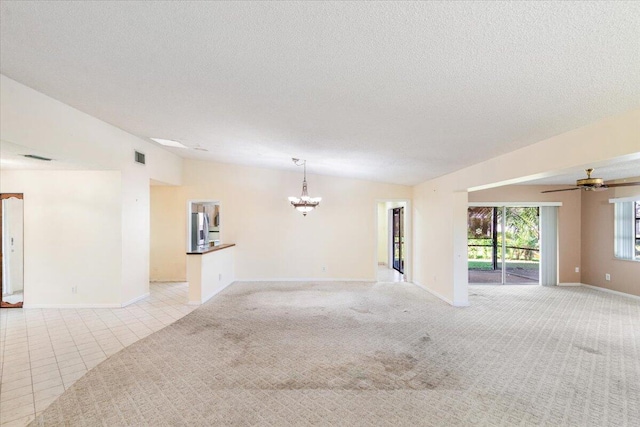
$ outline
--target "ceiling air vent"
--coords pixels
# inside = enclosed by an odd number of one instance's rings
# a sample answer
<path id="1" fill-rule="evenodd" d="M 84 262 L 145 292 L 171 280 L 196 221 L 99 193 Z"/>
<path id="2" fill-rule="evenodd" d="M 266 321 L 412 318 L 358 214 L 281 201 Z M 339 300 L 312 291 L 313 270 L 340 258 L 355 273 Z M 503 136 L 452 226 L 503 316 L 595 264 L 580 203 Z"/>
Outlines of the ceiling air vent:
<path id="1" fill-rule="evenodd" d="M 135 150 L 135 162 L 141 164 L 146 164 L 145 156 L 146 155 Z"/>
<path id="2" fill-rule="evenodd" d="M 27 158 L 34 159 L 44 161 L 50 161 L 53 159 L 31 154 L 26 154 L 23 156 Z"/>

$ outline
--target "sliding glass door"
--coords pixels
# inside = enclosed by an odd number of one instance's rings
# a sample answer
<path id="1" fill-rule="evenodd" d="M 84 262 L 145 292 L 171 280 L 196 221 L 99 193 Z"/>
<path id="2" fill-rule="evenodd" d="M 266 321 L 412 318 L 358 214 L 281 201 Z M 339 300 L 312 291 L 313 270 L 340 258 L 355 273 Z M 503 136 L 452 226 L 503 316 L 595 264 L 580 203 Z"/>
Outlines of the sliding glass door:
<path id="1" fill-rule="evenodd" d="M 505 207 L 505 225 L 503 234 L 505 243 L 504 260 L 504 278 L 503 283 L 539 283 L 540 251 L 539 220 L 539 209 L 535 207 Z"/>
<path id="2" fill-rule="evenodd" d="M 469 283 L 496 283 L 500 284 L 513 283 L 528 283 L 535 284 L 539 283 L 540 249 L 539 220 L 539 209 L 535 207 L 475 207 L 469 208 L 468 217 L 468 251 Z"/>
<path id="3" fill-rule="evenodd" d="M 392 209 L 393 219 L 392 224 L 393 228 L 392 232 L 393 240 L 392 252 L 393 262 L 393 268 L 404 275 L 404 232 L 403 228 L 404 220 L 404 207 Z"/>

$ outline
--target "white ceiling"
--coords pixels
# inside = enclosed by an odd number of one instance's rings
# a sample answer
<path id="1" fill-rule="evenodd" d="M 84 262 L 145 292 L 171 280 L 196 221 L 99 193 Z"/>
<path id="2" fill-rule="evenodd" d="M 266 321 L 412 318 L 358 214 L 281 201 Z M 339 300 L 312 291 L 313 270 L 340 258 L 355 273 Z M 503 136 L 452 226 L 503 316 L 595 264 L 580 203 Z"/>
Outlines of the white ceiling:
<path id="1" fill-rule="evenodd" d="M 269 167 L 295 169 L 290 157 L 307 158 L 309 172 L 413 185 L 574 128 L 640 107 L 640 2 L 401 2 L 35 2 L 2 0 L 0 20 L 0 71 L 9 77 L 141 137 L 155 137 L 180 140 L 187 145 L 206 147 L 209 151 L 171 149 L 182 156 Z"/>

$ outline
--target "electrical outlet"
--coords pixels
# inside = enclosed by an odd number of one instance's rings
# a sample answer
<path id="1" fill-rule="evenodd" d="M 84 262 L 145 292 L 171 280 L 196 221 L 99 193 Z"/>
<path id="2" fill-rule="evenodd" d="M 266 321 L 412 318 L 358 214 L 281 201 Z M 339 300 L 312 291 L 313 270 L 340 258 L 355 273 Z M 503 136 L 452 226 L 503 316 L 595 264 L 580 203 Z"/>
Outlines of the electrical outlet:
<path id="1" fill-rule="evenodd" d="M 73 294 L 77 294 L 77 286 L 73 286 L 71 289 L 71 291 Z"/>
<path id="2" fill-rule="evenodd" d="M 611 277 L 609 273 L 606 273 L 605 275 L 605 279 L 606 281 L 610 281 L 611 279 Z"/>
<path id="3" fill-rule="evenodd" d="M 575 272 L 578 273 L 579 273 L 580 270 L 579 267 L 575 267 Z"/>
<path id="4" fill-rule="evenodd" d="M 326 266 L 323 266 L 322 268 L 322 272 L 326 272 Z"/>
<path id="5" fill-rule="evenodd" d="M 223 280 L 222 279 L 222 275 L 223 274 L 219 273 L 219 281 Z"/>

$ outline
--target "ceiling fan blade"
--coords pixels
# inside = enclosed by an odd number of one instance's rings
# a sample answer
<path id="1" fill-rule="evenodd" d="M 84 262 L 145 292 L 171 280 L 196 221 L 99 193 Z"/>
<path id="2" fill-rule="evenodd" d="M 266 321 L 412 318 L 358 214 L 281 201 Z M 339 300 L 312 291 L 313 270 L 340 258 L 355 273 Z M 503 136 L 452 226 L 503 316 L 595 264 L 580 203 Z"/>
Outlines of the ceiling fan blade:
<path id="1" fill-rule="evenodd" d="M 627 183 L 616 183 L 606 184 L 602 185 L 605 186 L 609 188 L 612 187 L 617 187 L 632 186 L 636 186 L 640 185 L 640 182 L 631 182 Z"/>
<path id="2" fill-rule="evenodd" d="M 581 188 L 579 187 L 575 187 L 573 188 L 563 189 L 553 190 L 549 190 L 543 191 L 540 193 L 549 193 L 556 192 L 569 191 L 578 190 Z"/>

